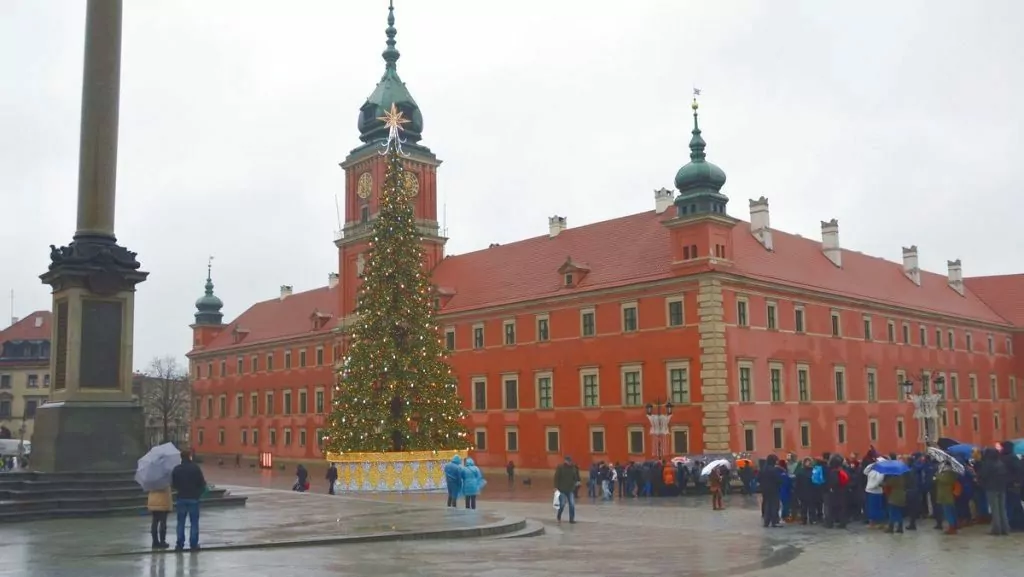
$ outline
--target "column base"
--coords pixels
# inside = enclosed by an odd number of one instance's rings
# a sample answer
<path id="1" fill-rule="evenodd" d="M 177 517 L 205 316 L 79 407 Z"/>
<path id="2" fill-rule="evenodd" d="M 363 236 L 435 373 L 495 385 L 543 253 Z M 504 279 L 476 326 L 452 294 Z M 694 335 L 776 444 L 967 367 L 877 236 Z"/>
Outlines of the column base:
<path id="1" fill-rule="evenodd" d="M 42 472 L 111 471 L 135 470 L 138 459 L 146 452 L 143 441 L 145 420 L 142 407 L 134 404 L 122 403 L 59 402 L 45 405 L 37 409 L 30 461 L 30 469 Z"/>

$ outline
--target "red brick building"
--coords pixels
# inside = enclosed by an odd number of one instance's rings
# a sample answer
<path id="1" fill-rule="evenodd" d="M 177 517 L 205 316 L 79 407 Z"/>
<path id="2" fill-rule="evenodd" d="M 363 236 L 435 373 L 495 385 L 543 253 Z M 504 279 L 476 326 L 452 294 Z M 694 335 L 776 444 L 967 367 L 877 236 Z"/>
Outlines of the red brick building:
<path id="1" fill-rule="evenodd" d="M 441 161 L 421 143 L 422 115 L 397 73 L 393 16 L 389 16 L 385 74 L 358 114 L 361 144 L 340 165 L 346 173 L 345 225 L 337 239 L 339 270 L 324 287 L 297 294 L 283 286 L 279 297 L 253 305 L 232 322 L 224 325 L 211 280 L 197 306 L 191 362 L 195 397 L 194 438 L 200 452 L 251 455 L 264 450 L 285 458 L 318 458 L 337 363 L 341 360 L 385 165 L 376 148 L 387 133 L 378 118 L 393 102 L 409 119 L 406 149 L 427 267 L 437 290 L 438 319 L 467 408 L 479 464 L 495 468 L 511 460 L 528 469 L 553 467 L 566 452 L 580 459 L 625 460 L 672 454 L 735 451 L 864 451 L 871 442 L 883 450 L 905 451 L 921 445 L 925 434 L 901 383 L 923 379 L 935 394 L 937 376 L 945 379 L 943 399 L 926 434 L 983 443 L 1020 435 L 1018 382 L 1024 375 L 1023 357 L 1013 354 L 1024 345 L 1024 275 L 964 279 L 959 260 L 941 274 L 919 270 L 917 247 L 905 248 L 902 264 L 841 248 L 838 221 L 822 222 L 822 239 L 807 239 L 770 228 L 768 199 L 750 200 L 749 222 L 729 215 L 724 172 L 707 161 L 695 103 L 690 161 L 675 174 L 676 191 L 655 190 L 653 210 L 572 229 L 560 215 L 549 219 L 549 234 L 456 256 L 445 255 L 437 220 L 437 171 Z M 645 405 L 670 401 L 674 407 L 666 434 L 651 436 Z"/>

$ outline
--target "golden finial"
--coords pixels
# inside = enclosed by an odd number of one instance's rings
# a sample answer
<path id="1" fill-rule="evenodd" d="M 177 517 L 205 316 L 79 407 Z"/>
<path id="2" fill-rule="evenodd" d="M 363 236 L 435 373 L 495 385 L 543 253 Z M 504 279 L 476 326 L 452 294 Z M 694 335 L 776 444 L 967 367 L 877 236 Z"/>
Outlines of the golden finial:
<path id="1" fill-rule="evenodd" d="M 693 89 L 693 99 L 691 107 L 696 113 L 699 107 L 697 100 L 697 96 L 700 96 L 701 90 L 695 87 Z"/>

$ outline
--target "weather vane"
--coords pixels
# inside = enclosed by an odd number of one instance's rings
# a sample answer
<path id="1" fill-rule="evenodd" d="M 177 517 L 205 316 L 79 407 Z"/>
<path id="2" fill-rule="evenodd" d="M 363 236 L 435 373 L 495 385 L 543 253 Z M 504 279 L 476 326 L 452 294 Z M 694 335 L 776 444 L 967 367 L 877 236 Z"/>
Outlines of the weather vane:
<path id="1" fill-rule="evenodd" d="M 208 257 L 208 277 L 212 270 L 212 263 L 214 259 L 214 255 L 213 257 L 212 255 Z"/>
<path id="2" fill-rule="evenodd" d="M 694 87 L 693 90 L 693 101 L 691 107 L 695 112 L 698 108 L 697 97 L 701 95 L 701 89 Z"/>
<path id="3" fill-rule="evenodd" d="M 405 155 L 401 146 L 405 141 L 400 136 L 399 132 L 405 130 L 402 125 L 410 122 L 409 119 L 404 118 L 403 114 L 393 102 L 390 109 L 384 112 L 383 116 L 376 118 L 383 122 L 388 129 L 388 136 L 386 142 L 383 144 L 381 154 L 386 154 L 393 142 L 397 153 Z"/>

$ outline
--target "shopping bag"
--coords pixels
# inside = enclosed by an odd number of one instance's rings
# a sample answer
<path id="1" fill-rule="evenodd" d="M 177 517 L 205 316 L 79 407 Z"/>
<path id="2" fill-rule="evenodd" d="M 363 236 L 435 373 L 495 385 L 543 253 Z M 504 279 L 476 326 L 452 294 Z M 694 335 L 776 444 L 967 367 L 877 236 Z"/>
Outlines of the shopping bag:
<path id="1" fill-rule="evenodd" d="M 556 489 L 554 492 L 553 505 L 554 508 L 556 509 L 560 508 L 561 504 L 561 495 L 560 491 Z"/>

